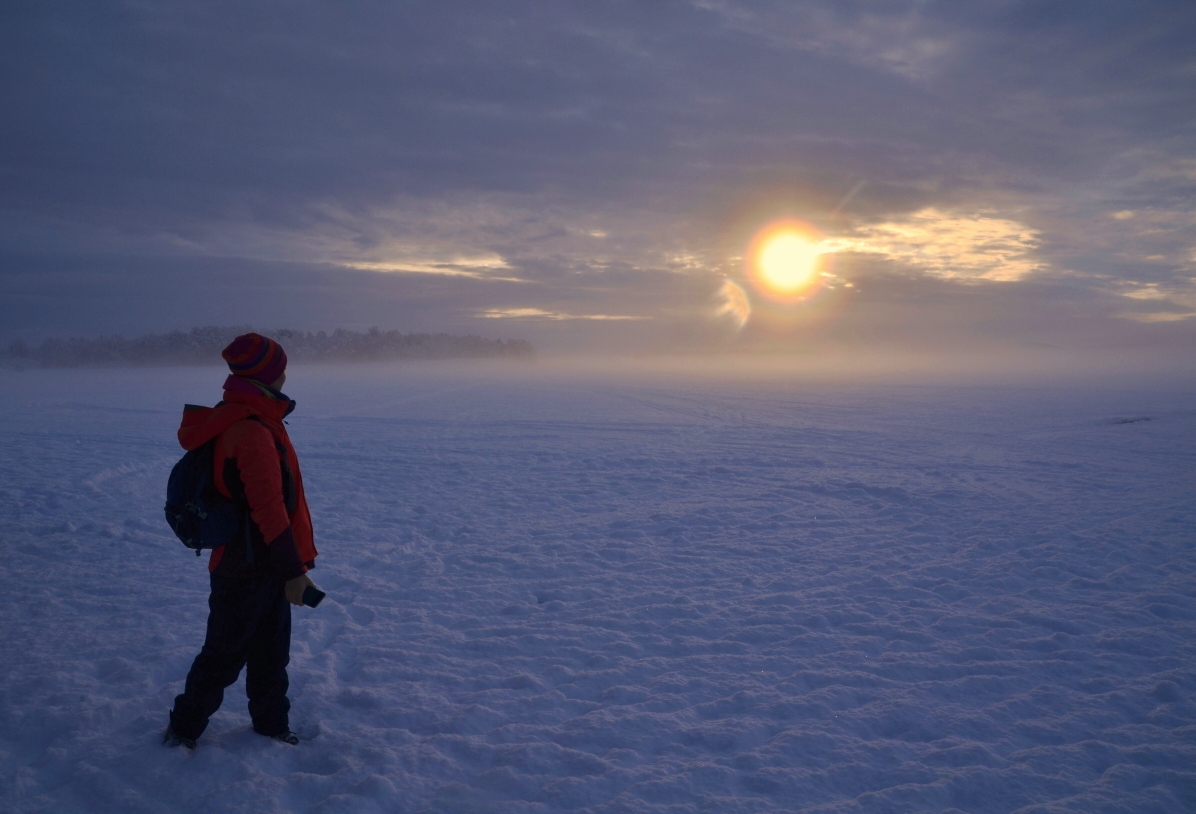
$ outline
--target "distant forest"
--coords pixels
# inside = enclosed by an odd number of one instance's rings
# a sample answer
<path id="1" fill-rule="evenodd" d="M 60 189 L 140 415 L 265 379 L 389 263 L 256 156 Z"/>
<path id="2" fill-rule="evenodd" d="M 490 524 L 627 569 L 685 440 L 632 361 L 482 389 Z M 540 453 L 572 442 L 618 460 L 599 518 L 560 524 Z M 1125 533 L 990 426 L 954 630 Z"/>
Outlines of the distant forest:
<path id="1" fill-rule="evenodd" d="M 111 367 L 126 366 L 211 365 L 223 364 L 221 352 L 235 336 L 253 330 L 248 326 L 194 328 L 189 332 L 176 331 L 164 334 L 151 334 L 128 339 L 119 336 L 101 337 L 97 339 L 47 339 L 35 347 L 17 339 L 0 353 L 0 366 L 23 368 Z M 535 351 L 528 342 L 520 340 L 492 340 L 479 337 L 388 331 L 372 328 L 363 333 L 339 329 L 329 333 L 312 333 L 286 329 L 261 332 L 282 344 L 291 362 L 340 362 L 469 358 L 531 358 Z"/>

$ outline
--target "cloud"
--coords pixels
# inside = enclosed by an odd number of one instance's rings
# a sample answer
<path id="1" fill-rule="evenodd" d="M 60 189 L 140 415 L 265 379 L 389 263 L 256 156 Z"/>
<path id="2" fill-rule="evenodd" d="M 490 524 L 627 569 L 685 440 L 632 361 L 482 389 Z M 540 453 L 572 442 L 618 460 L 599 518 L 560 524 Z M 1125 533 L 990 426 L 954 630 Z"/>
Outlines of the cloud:
<path id="1" fill-rule="evenodd" d="M 487 319 L 538 320 L 560 321 L 569 320 L 610 321 L 636 321 L 650 319 L 644 316 L 593 314 L 573 314 L 550 311 L 532 307 L 520 308 L 498 308 L 484 309 L 477 312 L 477 316 Z"/>
<path id="2" fill-rule="evenodd" d="M 731 285 L 750 230 L 771 217 L 801 218 L 822 229 L 842 277 L 866 276 L 872 297 L 886 273 L 908 288 L 883 288 L 898 301 L 929 279 L 968 291 L 950 306 L 964 314 L 986 314 L 998 281 L 1021 292 L 1048 277 L 1082 287 L 1092 299 L 1072 299 L 1071 288 L 1034 288 L 1048 300 L 1032 312 L 1050 323 L 1050 306 L 1087 305 L 1073 317 L 1107 327 L 1114 313 L 1146 331 L 1187 312 L 1196 193 L 1191 123 L 1196 5 L 1177 0 L 1101 6 L 996 0 L 963 4 L 706 0 L 631 4 L 542 4 L 506 0 L 450 7 L 436 3 L 196 3 L 171 0 L 105 6 L 69 1 L 7 5 L 0 15 L 0 106 L 0 277 L 13 298 L 5 311 L 27 326 L 34 317 L 109 326 L 167 313 L 186 319 L 169 284 L 172 269 L 207 267 L 226 295 L 237 288 L 218 269 L 243 269 L 296 317 L 253 322 L 315 327 L 385 319 L 394 328 L 506 323 L 563 344 L 604 331 L 621 342 L 694 343 L 742 318 Z M 86 289 L 110 307 L 103 319 L 71 291 Z M 38 277 L 58 257 L 72 272 Z M 211 301 L 211 314 L 248 313 Z M 1033 331 L 1006 313 L 1008 331 Z M 848 299 L 838 324 L 854 323 Z M 1160 298 L 1122 296 L 1154 289 Z M 585 318 L 636 314 L 637 320 Z"/>
<path id="3" fill-rule="evenodd" d="M 346 268 L 389 273 L 430 274 L 464 277 L 475 279 L 508 282 L 529 282 L 521 277 L 500 276 L 494 272 L 511 268 L 502 257 L 492 254 L 478 257 L 457 257 L 446 261 L 426 260 L 368 261 L 345 262 L 338 264 Z"/>
<path id="4" fill-rule="evenodd" d="M 839 56 L 865 65 L 882 68 L 914 80 L 934 75 L 960 46 L 958 32 L 926 12 L 923 4 L 909 3 L 876 4 L 864 11 L 852 4 L 743 3 L 732 0 L 697 0 L 696 5 L 720 15 L 727 25 L 779 45 L 808 50 L 830 57 Z"/>
<path id="5" fill-rule="evenodd" d="M 1118 313 L 1120 318 L 1147 323 L 1178 322 L 1196 317 L 1196 279 L 1188 279 L 1185 284 L 1181 282 L 1165 284 L 1153 283 L 1124 283 L 1117 288 L 1117 292 L 1120 296 L 1134 301 L 1136 307 L 1132 310 Z"/>
<path id="6" fill-rule="evenodd" d="M 879 255 L 889 261 L 942 278 L 1005 281 L 1019 280 L 1041 269 L 1044 264 L 1032 254 L 1039 244 L 1039 232 L 1019 222 L 989 214 L 963 215 L 927 207 L 898 220 L 859 226 L 854 231 L 855 237 L 824 240 L 822 246 L 826 252 L 853 252 Z"/>
<path id="7" fill-rule="evenodd" d="M 1156 323 L 1177 322 L 1186 320 L 1196 318 L 1196 311 L 1186 312 L 1129 312 L 1118 315 L 1126 319 L 1147 323 Z"/>

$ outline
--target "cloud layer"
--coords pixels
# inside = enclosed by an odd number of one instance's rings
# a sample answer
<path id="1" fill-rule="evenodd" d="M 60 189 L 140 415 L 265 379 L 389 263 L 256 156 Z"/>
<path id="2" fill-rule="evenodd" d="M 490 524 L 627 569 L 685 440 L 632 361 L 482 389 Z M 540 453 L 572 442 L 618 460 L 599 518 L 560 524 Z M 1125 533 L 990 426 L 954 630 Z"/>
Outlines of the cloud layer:
<path id="1" fill-rule="evenodd" d="M 886 295 L 886 342 L 916 341 L 922 291 L 951 291 L 954 331 L 998 344 L 1059 335 L 1062 313 L 1074 338 L 1147 330 L 1183 343 L 1196 313 L 1196 168 L 1192 158 L 1196 107 L 1196 7 L 1190 3 L 810 2 L 586 3 L 16 3 L 5 6 L 0 34 L 0 279 L 11 332 L 138 330 L 147 313 L 177 312 L 167 299 L 179 287 L 207 292 L 231 320 L 320 328 L 369 321 L 396 328 L 526 326 L 550 346 L 722 347 L 794 338 L 812 324 L 827 338 L 857 324 L 863 298 Z M 859 282 L 855 301 L 789 306 L 812 313 L 781 313 L 744 285 L 743 249 L 756 230 L 781 217 L 802 219 L 822 234 L 839 282 Z M 113 303 L 99 318 L 74 293 L 85 288 Z M 206 294 L 174 326 L 201 322 Z M 728 282 L 751 300 L 728 306 Z M 325 292 L 316 303 L 303 298 L 312 285 Z M 393 308 L 379 315 L 378 290 Z"/>

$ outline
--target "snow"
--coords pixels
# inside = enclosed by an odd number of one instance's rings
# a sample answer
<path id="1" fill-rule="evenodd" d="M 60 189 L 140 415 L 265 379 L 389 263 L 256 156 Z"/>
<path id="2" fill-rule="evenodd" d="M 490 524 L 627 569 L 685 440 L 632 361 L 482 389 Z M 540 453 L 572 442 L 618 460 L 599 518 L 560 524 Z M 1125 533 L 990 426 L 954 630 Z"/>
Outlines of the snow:
<path id="1" fill-rule="evenodd" d="M 294 369 L 286 389 L 300 402 L 290 428 L 302 461 L 321 553 L 315 579 L 330 596 L 318 610 L 296 609 L 292 658 L 292 724 L 305 741 L 292 748 L 252 734 L 239 682 L 194 752 L 159 746 L 167 711 L 204 636 L 206 567 L 171 536 L 160 511 L 182 403 L 214 403 L 222 375 L 207 369 L 0 372 L 0 545 L 6 572 L 0 596 L 0 811 L 325 812 L 1190 811 L 1196 809 L 1196 401 L 1188 388 L 907 386 L 545 373 L 537 367 L 493 363 Z"/>

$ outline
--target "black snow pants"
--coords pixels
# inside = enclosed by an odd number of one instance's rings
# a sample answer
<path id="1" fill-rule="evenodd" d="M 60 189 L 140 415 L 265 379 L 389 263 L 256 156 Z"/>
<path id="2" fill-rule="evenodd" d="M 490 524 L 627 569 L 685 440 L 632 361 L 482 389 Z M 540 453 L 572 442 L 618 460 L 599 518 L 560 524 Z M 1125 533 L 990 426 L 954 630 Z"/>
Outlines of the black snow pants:
<path id="1" fill-rule="evenodd" d="M 271 737 L 288 730 L 289 701 L 287 697 L 291 617 L 290 606 L 285 596 L 283 579 L 271 576 L 231 579 L 212 575 L 206 639 L 187 676 L 184 692 L 176 697 L 170 718 L 175 734 L 196 740 L 205 730 L 211 717 L 221 705 L 225 689 L 236 681 L 242 668 L 247 666 L 246 685 L 249 711 L 255 732 Z"/>

